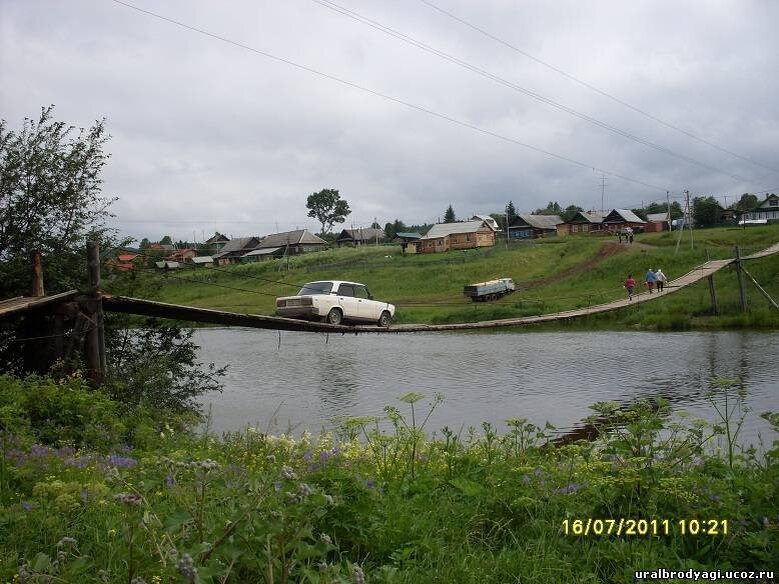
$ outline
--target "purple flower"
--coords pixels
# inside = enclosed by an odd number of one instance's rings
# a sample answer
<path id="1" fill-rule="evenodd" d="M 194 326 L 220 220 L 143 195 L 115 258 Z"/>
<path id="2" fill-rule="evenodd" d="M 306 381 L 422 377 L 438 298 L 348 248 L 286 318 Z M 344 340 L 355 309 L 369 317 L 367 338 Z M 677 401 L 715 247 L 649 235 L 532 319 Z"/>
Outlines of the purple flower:
<path id="1" fill-rule="evenodd" d="M 531 478 L 526 474 L 524 474 L 521 480 L 526 484 L 530 484 L 531 482 Z"/>
<path id="2" fill-rule="evenodd" d="M 170 475 L 166 475 L 165 479 L 167 486 L 168 487 L 172 487 L 174 483 L 174 480 L 172 476 Z"/>
<path id="3" fill-rule="evenodd" d="M 137 461 L 135 459 L 114 454 L 111 454 L 106 459 L 107 463 L 112 466 L 117 467 L 132 468 L 137 465 Z"/>
<path id="4" fill-rule="evenodd" d="M 544 474 L 542 469 L 540 468 L 536 468 L 534 471 L 534 475 L 537 477 L 541 477 Z"/>
<path id="5" fill-rule="evenodd" d="M 304 458 L 305 461 L 310 461 L 312 457 L 312 453 L 313 452 L 309 451 L 305 453 L 303 458 Z"/>
<path id="6" fill-rule="evenodd" d="M 720 501 L 720 497 L 718 495 L 714 494 L 710 496 L 710 500 L 715 503 Z"/>
<path id="7" fill-rule="evenodd" d="M 274 483 L 274 488 L 277 492 L 281 490 L 283 486 L 284 485 L 280 482 L 278 481 Z"/>
<path id="8" fill-rule="evenodd" d="M 33 506 L 29 503 L 25 501 L 21 501 L 21 505 L 23 510 L 27 513 L 31 511 L 32 507 Z"/>
<path id="9" fill-rule="evenodd" d="M 88 499 L 88 492 L 85 488 L 81 493 L 81 498 L 83 501 L 87 501 Z"/>
<path id="10" fill-rule="evenodd" d="M 563 487 L 554 490 L 555 493 L 560 494 L 570 494 L 575 493 L 581 489 L 584 485 L 571 483 Z"/>
<path id="11" fill-rule="evenodd" d="M 365 482 L 365 486 L 370 489 L 374 488 L 375 484 L 373 479 L 371 478 Z"/>

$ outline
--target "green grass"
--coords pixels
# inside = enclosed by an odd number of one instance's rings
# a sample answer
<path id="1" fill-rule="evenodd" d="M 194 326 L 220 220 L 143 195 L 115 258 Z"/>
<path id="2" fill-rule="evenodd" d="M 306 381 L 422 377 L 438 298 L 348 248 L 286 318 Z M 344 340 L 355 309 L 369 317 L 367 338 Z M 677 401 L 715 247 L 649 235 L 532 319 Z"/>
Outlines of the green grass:
<path id="1" fill-rule="evenodd" d="M 614 239 L 573 237 L 542 240 L 507 250 L 501 247 L 447 253 L 403 256 L 397 246 L 339 249 L 292 258 L 288 264 L 279 261 L 231 266 L 213 270 L 202 269 L 179 272 L 178 276 L 203 281 L 187 283 L 172 276 L 149 275 L 144 277 L 165 282 L 158 295 L 162 301 L 233 311 L 273 315 L 275 297 L 297 293 L 297 286 L 311 280 L 328 279 L 352 280 L 366 283 L 376 297 L 396 304 L 398 323 L 450 323 L 532 315 L 588 306 L 624 297 L 622 284 L 629 272 L 640 282 L 647 268 L 661 268 L 672 280 L 705 261 L 705 249 L 712 259 L 732 257 L 734 244 L 741 246 L 744 256 L 779 241 L 779 224 L 742 229 L 720 228 L 694 231 L 695 249 L 690 248 L 688 231 L 684 233 L 680 249 L 676 252 L 677 233 L 644 234 L 636 237 L 636 244 L 604 259 L 600 258 L 606 247 L 614 244 Z M 639 326 L 649 328 L 760 326 L 779 326 L 779 315 L 767 310 L 768 302 L 748 283 L 752 315 L 739 314 L 737 284 L 730 268 L 715 275 L 722 316 L 712 319 L 706 281 L 642 308 L 625 310 L 588 319 L 590 326 L 603 327 Z M 531 284 L 531 288 L 491 304 L 473 303 L 462 296 L 463 285 L 496 277 L 512 277 L 520 286 Z M 748 268 L 773 298 L 779 298 L 779 256 L 749 262 Z M 570 274 L 582 265 L 584 271 Z"/>
<path id="2" fill-rule="evenodd" d="M 192 433 L 164 412 L 136 413 L 128 420 L 125 406 L 100 399 L 104 414 L 97 434 L 90 416 L 67 418 L 53 408 L 53 421 L 17 413 L 0 419 L 0 581 L 128 583 L 139 577 L 148 582 L 359 583 L 359 573 L 370 583 L 496 583 L 515 582 L 632 583 L 635 569 L 774 570 L 779 552 L 779 521 L 776 506 L 779 484 L 779 443 L 762 458 L 726 439 L 740 428 L 738 380 L 714 380 L 706 389 L 722 417 L 717 427 L 691 420 L 687 426 L 669 422 L 667 402 L 640 403 L 620 412 L 613 403 L 595 406 L 601 436 L 597 441 L 558 446 L 549 441 L 549 430 L 525 420 L 509 421 L 507 433 L 499 434 L 489 425 L 456 433 L 445 428 L 433 436 L 422 421 L 438 399 L 427 405 L 420 394 L 401 395 L 399 407 L 388 407 L 381 425 L 371 418 L 344 420 L 334 432 L 315 436 L 270 436 L 252 428 L 220 438 Z M 59 390 L 63 410 L 86 413 L 92 390 L 78 377 L 59 380 L 0 376 L 0 414 Z M 620 519 L 656 520 L 660 534 L 616 533 Z M 613 520 L 612 533 L 583 534 L 588 519 Z M 700 520 L 707 534 L 682 534 L 680 520 Z"/>

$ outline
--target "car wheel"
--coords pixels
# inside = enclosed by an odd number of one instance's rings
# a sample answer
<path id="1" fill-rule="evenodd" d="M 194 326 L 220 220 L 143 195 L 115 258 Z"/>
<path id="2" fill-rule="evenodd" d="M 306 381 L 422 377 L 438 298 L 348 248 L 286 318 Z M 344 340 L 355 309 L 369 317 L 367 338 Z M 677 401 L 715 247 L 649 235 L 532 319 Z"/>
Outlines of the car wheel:
<path id="1" fill-rule="evenodd" d="M 383 311 L 380 316 L 378 322 L 378 326 L 384 328 L 388 328 L 391 323 L 391 314 L 387 311 Z"/>
<path id="2" fill-rule="evenodd" d="M 327 315 L 327 323 L 334 325 L 340 325 L 342 321 L 342 311 L 338 308 L 332 308 Z"/>

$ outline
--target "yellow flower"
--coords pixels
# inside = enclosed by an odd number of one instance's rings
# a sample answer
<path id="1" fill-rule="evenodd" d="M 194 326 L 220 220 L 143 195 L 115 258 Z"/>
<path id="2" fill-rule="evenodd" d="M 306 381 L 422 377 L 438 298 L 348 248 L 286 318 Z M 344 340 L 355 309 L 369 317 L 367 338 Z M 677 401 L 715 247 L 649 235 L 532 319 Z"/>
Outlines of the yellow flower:
<path id="1" fill-rule="evenodd" d="M 112 528 L 108 530 L 108 535 L 109 537 L 113 537 L 116 533 L 116 529 Z"/>

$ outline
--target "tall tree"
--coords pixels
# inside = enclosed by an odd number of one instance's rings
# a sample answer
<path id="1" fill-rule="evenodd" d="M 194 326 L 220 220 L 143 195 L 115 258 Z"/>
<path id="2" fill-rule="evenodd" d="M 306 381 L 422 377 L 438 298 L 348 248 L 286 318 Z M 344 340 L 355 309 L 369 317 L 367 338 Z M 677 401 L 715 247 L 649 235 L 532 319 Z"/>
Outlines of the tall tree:
<path id="1" fill-rule="evenodd" d="M 570 205 L 565 208 L 564 212 L 562 213 L 561 217 L 564 221 L 568 221 L 572 219 L 578 212 L 582 212 L 584 209 L 576 205 Z"/>
<path id="2" fill-rule="evenodd" d="M 451 204 L 447 207 L 447 208 L 444 215 L 444 223 L 452 223 L 456 222 L 456 218 L 455 213 Z"/>
<path id="3" fill-rule="evenodd" d="M 0 298 L 29 292 L 29 253 L 36 248 L 43 253 L 47 292 L 82 286 L 85 267 L 83 252 L 87 235 L 97 238 L 106 236 L 105 220 L 110 216 L 108 208 L 115 199 L 103 196 L 101 172 L 109 156 L 103 150 L 108 139 L 102 119 L 89 128 L 80 130 L 53 119 L 54 106 L 43 107 L 37 119 L 25 118 L 19 131 L 9 130 L 6 120 L 0 120 L 0 260 L 3 276 L 0 280 Z"/>
<path id="4" fill-rule="evenodd" d="M 716 199 L 710 197 L 695 197 L 693 200 L 693 220 L 697 226 L 706 227 L 714 225 L 720 222 L 720 207 Z"/>
<path id="5" fill-rule="evenodd" d="M 341 198 L 338 189 L 324 189 L 308 196 L 306 206 L 309 209 L 308 216 L 317 219 L 321 224 L 321 233 L 326 235 L 330 231 L 335 223 L 343 223 L 347 217 L 351 212 L 347 201 Z"/>
<path id="6" fill-rule="evenodd" d="M 562 215 L 564 211 L 557 201 L 550 201 L 545 208 L 540 208 L 535 210 L 534 214 L 543 215 Z"/>
<path id="7" fill-rule="evenodd" d="M 146 250 L 150 245 L 150 242 L 148 238 L 143 238 L 140 243 L 138 247 L 142 250 Z"/>
<path id="8" fill-rule="evenodd" d="M 754 210 L 757 206 L 759 202 L 757 196 L 753 194 L 749 193 L 744 193 L 734 207 L 738 210 L 742 212 L 750 212 Z"/>
<path id="9" fill-rule="evenodd" d="M 518 215 L 514 205 L 513 201 L 509 201 L 506 207 L 506 220 L 509 225 L 516 219 Z"/>
<path id="10" fill-rule="evenodd" d="M 169 235 L 165 235 L 159 242 L 160 245 L 173 245 L 173 241 L 171 236 Z"/>

